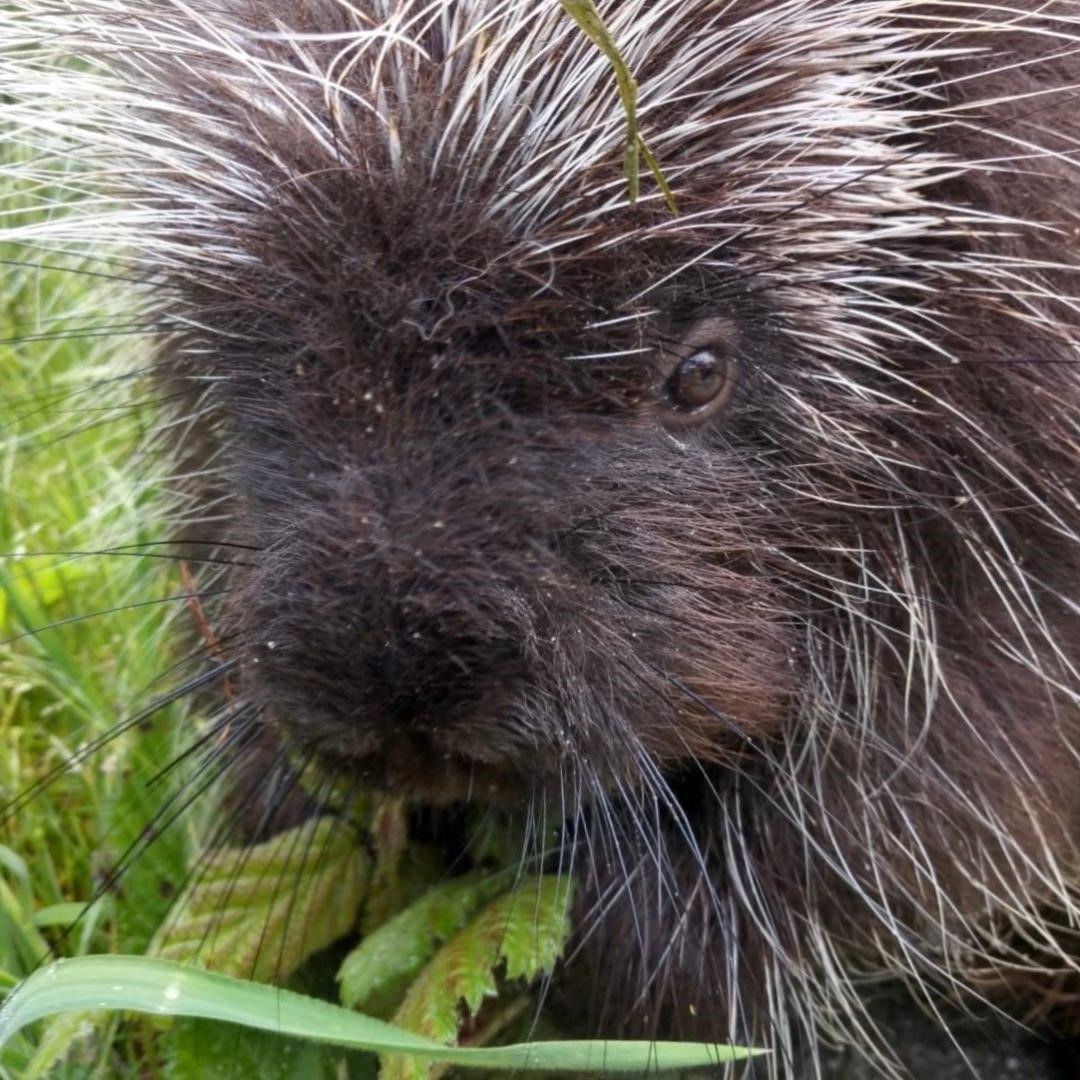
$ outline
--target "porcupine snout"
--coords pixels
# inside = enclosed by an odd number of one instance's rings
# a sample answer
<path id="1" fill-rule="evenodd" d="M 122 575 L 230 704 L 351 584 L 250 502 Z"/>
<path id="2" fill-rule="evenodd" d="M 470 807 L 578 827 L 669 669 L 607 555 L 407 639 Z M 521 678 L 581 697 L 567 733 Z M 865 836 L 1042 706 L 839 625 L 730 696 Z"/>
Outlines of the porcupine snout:
<path id="1" fill-rule="evenodd" d="M 586 584 L 560 554 L 559 521 L 567 499 L 558 493 L 558 471 L 539 431 L 534 444 L 526 432 L 534 420 L 514 412 L 500 396 L 451 422 L 429 410 L 411 417 L 412 435 L 380 444 L 377 424 L 350 424 L 352 447 L 336 446 L 320 465 L 277 462 L 274 505 L 253 509 L 253 532 L 272 536 L 233 610 L 245 643 L 245 693 L 284 727 L 291 742 L 349 767 L 377 785 L 451 797 L 495 769 L 501 777 L 486 777 L 487 788 L 504 784 L 503 772 L 519 776 L 552 732 L 538 701 L 552 665 L 552 638 L 566 626 Z M 400 433 L 407 410 L 396 412 L 392 424 Z M 287 516 L 281 510 L 282 488 L 289 488 Z"/>

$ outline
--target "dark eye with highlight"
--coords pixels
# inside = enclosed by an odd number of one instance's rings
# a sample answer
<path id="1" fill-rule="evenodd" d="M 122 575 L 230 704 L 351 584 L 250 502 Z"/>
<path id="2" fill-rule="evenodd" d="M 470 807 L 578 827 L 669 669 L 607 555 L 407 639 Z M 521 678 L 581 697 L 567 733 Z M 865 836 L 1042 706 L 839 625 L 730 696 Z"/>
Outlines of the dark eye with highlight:
<path id="1" fill-rule="evenodd" d="M 665 422 L 679 424 L 697 423 L 715 414 L 730 398 L 734 384 L 734 361 L 725 351 L 717 347 L 697 348 L 678 360 L 668 374 L 661 393 Z"/>

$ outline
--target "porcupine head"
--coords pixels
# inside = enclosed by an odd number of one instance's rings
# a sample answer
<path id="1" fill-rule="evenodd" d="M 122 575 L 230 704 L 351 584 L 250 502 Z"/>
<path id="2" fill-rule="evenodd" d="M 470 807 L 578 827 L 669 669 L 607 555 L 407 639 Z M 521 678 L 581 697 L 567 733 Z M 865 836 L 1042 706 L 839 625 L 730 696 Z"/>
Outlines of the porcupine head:
<path id="1" fill-rule="evenodd" d="M 256 722 L 332 774 L 425 803 L 486 802 L 567 819 L 567 864 L 581 881 L 578 967 L 597 1031 L 785 1041 L 801 1023 L 843 1036 L 861 1030 L 856 979 L 888 972 L 955 997 L 975 976 L 1022 968 L 1035 941 L 1042 973 L 1075 967 L 1075 944 L 1047 932 L 1048 910 L 1076 914 L 1077 760 L 1077 498 L 1075 323 L 1076 121 L 1062 89 L 1079 81 L 1065 14 L 891 2 L 632 0 L 601 5 L 605 26 L 640 88 L 635 119 L 671 197 L 638 157 L 639 197 L 628 197 L 628 118 L 610 59 L 555 2 L 486 0 L 17 4 L 85 60 L 54 79 L 69 131 L 93 144 L 120 210 L 97 217 L 95 238 L 123 245 L 153 282 L 145 303 L 175 330 L 161 366 L 188 389 L 189 431 L 213 448 L 207 494 L 230 539 L 257 548 L 212 615 L 227 632 L 237 693 Z"/>

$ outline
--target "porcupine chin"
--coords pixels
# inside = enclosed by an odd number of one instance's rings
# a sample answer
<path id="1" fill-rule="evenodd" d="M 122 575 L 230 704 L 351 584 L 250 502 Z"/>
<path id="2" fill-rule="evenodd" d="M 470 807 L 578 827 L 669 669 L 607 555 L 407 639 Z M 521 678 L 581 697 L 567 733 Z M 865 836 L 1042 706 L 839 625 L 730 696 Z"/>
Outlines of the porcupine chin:
<path id="1" fill-rule="evenodd" d="M 1078 407 L 1079 41 L 1073 5 L 898 2 L 625 0 L 601 11 L 639 85 L 642 133 L 675 192 L 677 215 L 646 178 L 638 204 L 628 202 L 622 152 L 626 123 L 609 63 L 554 2 L 313 2 L 16 0 L 0 19 L 26 40 L 55 43 L 83 61 L 35 80 L 32 57 L 4 73 L 18 119 L 97 163 L 92 178 L 118 205 L 60 225 L 57 242 L 116 246 L 150 279 L 149 314 L 172 329 L 159 366 L 189 412 L 176 429 L 214 463 L 202 496 L 220 539 L 258 548 L 207 615 L 222 631 L 245 721 L 348 778 L 441 807 L 461 799 L 554 808 L 568 818 L 566 859 L 581 882 L 580 928 L 564 987 L 587 1003 L 592 1032 L 745 1039 L 773 1047 L 777 1073 L 822 1037 L 855 1043 L 884 1070 L 896 1064 L 866 1009 L 866 986 L 901 978 L 927 1003 L 983 1000 L 1075 1023 L 1080 816 Z"/>

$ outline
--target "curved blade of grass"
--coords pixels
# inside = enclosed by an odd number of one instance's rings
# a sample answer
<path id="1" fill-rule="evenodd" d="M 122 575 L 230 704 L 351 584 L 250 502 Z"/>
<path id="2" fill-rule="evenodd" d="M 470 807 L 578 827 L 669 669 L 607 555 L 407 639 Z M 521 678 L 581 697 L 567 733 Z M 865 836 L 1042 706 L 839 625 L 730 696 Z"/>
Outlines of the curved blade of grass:
<path id="1" fill-rule="evenodd" d="M 12 992 L 0 1010 L 0 1047 L 24 1026 L 42 1018 L 78 1009 L 120 1009 L 162 1015 L 182 1015 L 229 1021 L 250 1027 L 379 1052 L 396 1052 L 490 1070 L 628 1072 L 639 1075 L 665 1070 L 708 1066 L 745 1058 L 754 1052 L 741 1048 L 689 1043 L 590 1041 L 542 1042 L 501 1047 L 450 1047 L 332 1004 L 262 984 L 246 982 L 157 959 L 116 955 L 82 957 L 59 961 L 34 973 Z"/>

